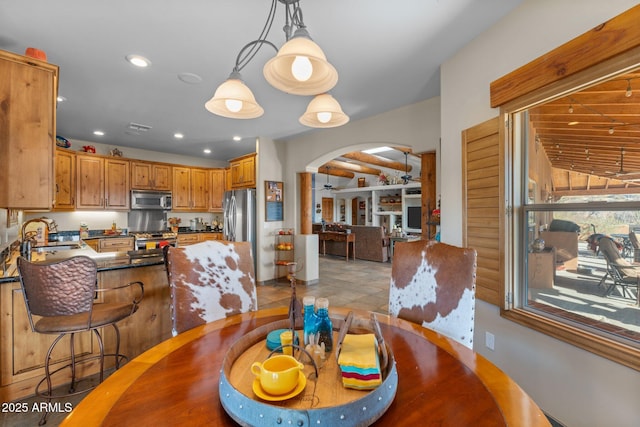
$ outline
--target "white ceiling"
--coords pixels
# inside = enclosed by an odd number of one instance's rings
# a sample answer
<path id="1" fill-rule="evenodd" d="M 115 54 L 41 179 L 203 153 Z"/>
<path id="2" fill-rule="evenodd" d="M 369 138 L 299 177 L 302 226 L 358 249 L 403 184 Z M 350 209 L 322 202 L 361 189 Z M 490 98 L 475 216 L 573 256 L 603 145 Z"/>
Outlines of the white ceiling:
<path id="1" fill-rule="evenodd" d="M 204 109 L 204 104 L 232 70 L 237 55 L 242 46 L 258 37 L 270 8 L 271 0 L 123 0 L 98 1 L 76 0 L 1 0 L 0 5 L 0 49 L 22 54 L 28 46 L 46 51 L 48 61 L 60 66 L 59 94 L 68 99 L 58 106 L 57 133 L 71 140 L 89 141 L 201 157 L 205 148 L 211 148 L 211 159 L 226 160 L 253 150 L 255 136 L 286 139 L 311 130 L 297 122 L 311 98 L 285 94 L 271 87 L 262 76 L 262 66 L 275 52 L 266 46 L 241 73 L 266 112 L 260 119 L 236 120 L 214 116 Z M 523 0 L 302 0 L 300 4 L 307 30 L 339 72 L 339 82 L 331 92 L 353 121 L 436 96 L 440 93 L 439 65 L 517 6 Z M 284 8 L 280 5 L 268 40 L 280 47 L 284 42 Z M 146 69 L 135 68 L 123 59 L 129 54 L 140 54 L 151 60 L 152 66 Z M 200 84 L 187 84 L 178 79 L 179 73 L 193 73 L 203 78 Z M 151 126 L 149 131 L 137 135 L 127 128 L 130 122 Z M 91 133 L 96 129 L 104 130 L 106 136 L 96 137 Z M 172 138 L 175 131 L 185 134 L 183 141 Z M 244 137 L 240 143 L 231 141 L 234 134 Z"/>

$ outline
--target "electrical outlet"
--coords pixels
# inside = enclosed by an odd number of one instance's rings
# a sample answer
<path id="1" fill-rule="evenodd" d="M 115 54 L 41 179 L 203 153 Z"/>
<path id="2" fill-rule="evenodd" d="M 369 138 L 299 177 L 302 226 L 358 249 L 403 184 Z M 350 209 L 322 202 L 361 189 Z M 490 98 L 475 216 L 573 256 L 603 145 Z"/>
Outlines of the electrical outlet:
<path id="1" fill-rule="evenodd" d="M 487 348 L 493 351 L 495 348 L 495 335 L 489 332 L 485 332 L 485 344 Z"/>

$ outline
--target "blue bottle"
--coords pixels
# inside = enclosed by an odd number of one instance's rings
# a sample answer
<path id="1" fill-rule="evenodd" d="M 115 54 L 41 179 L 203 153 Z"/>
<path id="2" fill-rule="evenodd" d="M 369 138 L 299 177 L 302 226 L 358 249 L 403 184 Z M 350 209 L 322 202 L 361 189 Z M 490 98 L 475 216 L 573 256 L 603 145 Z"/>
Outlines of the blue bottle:
<path id="1" fill-rule="evenodd" d="M 317 317 L 315 311 L 315 297 L 311 296 L 306 296 L 303 298 L 304 314 L 303 339 L 305 347 L 309 344 L 309 335 L 315 335 L 317 331 L 316 330 Z"/>
<path id="2" fill-rule="evenodd" d="M 330 352 L 332 350 L 333 332 L 332 323 L 328 311 L 329 302 L 327 298 L 319 298 L 316 300 L 317 314 L 316 330 L 319 337 L 318 344 L 324 343 L 326 352 Z"/>

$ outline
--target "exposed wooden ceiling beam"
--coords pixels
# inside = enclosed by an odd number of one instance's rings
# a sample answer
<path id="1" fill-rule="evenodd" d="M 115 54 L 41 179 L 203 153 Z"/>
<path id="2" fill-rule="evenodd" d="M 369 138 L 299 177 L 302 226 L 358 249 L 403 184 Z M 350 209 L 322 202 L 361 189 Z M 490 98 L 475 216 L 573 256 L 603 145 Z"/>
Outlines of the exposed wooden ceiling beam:
<path id="1" fill-rule="evenodd" d="M 347 171 L 328 167 L 324 165 L 318 168 L 318 173 L 326 174 L 334 176 L 343 177 L 353 179 L 356 175 L 352 172 Z"/>
<path id="2" fill-rule="evenodd" d="M 342 157 L 378 166 L 401 171 L 405 172 L 405 164 L 402 162 L 393 161 L 389 160 L 373 155 L 367 153 L 359 152 L 349 152 L 351 153 L 346 153 L 341 156 Z M 412 166 L 408 164 L 407 171 L 411 171 Z"/>
<path id="3" fill-rule="evenodd" d="M 323 165 L 331 168 L 335 168 L 355 172 L 373 175 L 380 175 L 382 169 L 373 168 L 359 164 L 334 160 L 332 160 Z"/>
<path id="4" fill-rule="evenodd" d="M 414 151 L 410 148 L 406 147 L 394 147 L 396 146 L 392 147 L 391 148 L 397 151 L 399 151 L 403 153 L 408 153 L 408 154 L 418 158 L 421 156 L 418 154 L 412 152 Z"/>

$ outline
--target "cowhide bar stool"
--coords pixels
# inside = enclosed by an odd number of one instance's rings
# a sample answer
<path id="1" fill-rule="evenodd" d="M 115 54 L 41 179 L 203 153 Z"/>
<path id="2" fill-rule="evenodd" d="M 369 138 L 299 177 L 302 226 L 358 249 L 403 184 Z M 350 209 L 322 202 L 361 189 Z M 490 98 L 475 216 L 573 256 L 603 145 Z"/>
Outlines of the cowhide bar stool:
<path id="1" fill-rule="evenodd" d="M 473 349 L 473 338 L 475 303 L 476 262 L 477 254 L 475 249 L 458 247 L 433 241 L 420 240 L 416 241 L 395 243 L 389 297 L 389 314 L 421 325 L 434 330 Z"/>
<path id="2" fill-rule="evenodd" d="M 169 246 L 165 247 L 165 262 L 170 286 L 173 333 L 175 335 L 199 325 L 232 315 L 257 310 L 258 306 L 253 259 L 250 242 L 207 241 L 179 248 Z"/>
<path id="3" fill-rule="evenodd" d="M 46 262 L 31 262 L 22 257 L 17 260 L 21 285 L 32 330 L 37 333 L 58 335 L 49 346 L 44 363 L 45 376 L 36 387 L 36 395 L 46 398 L 49 402 L 53 399 L 83 393 L 93 387 L 76 391 L 76 365 L 98 359 L 100 364 L 99 381 L 103 381 L 105 356 L 115 356 L 115 368 L 119 368 L 121 362 L 128 358 L 120 353 L 120 333 L 116 323 L 131 315 L 136 311 L 144 293 L 143 282 L 132 282 L 118 287 L 97 289 L 97 266 L 95 261 L 85 256 L 77 256 L 62 261 Z M 99 355 L 76 357 L 74 334 L 91 330 L 96 337 L 99 348 Z M 53 350 L 61 339 L 70 335 L 70 361 L 52 372 L 50 366 Z M 51 376 L 67 368 L 71 371 L 68 393 L 53 395 Z M 100 328 L 110 325 L 115 329 L 116 345 L 114 353 L 105 355 Z M 124 302 L 94 302 L 97 295 L 111 291 L 124 291 L 128 289 L 131 293 Z M 39 424 L 45 424 L 48 413 L 44 412 Z M 48 383 L 45 391 L 39 390 L 44 382 Z"/>

